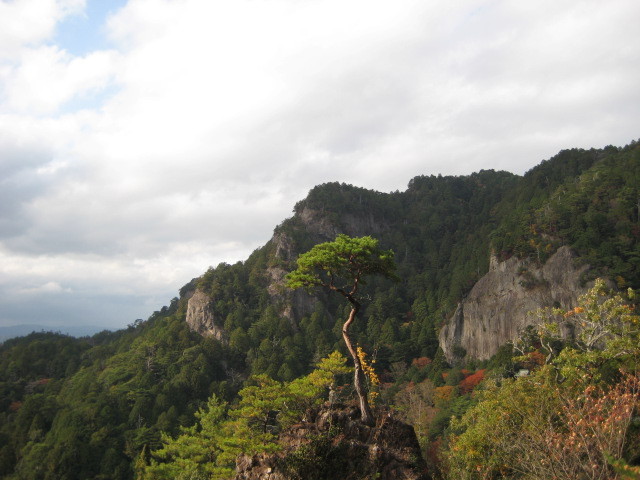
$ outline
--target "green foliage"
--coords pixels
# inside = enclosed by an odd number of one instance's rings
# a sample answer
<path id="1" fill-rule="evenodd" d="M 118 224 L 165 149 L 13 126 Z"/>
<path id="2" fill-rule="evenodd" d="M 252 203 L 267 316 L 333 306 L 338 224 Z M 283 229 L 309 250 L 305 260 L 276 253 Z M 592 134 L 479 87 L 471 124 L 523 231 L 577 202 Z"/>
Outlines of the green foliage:
<path id="1" fill-rule="evenodd" d="M 189 331 L 183 317 L 177 316 L 182 307 L 174 302 L 172 306 L 154 314 L 148 322 L 140 322 L 117 334 L 99 334 L 92 338 L 78 340 L 58 335 L 44 334 L 8 342 L 0 348 L 16 354 L 0 358 L 0 369 L 10 367 L 17 357 L 20 375 L 3 377 L 0 385 L 7 414 L 0 414 L 0 435 L 6 433 L 11 442 L 4 450 L 13 452 L 1 468 L 6 472 L 13 471 L 18 478 L 93 478 L 132 479 L 134 465 L 143 450 L 160 445 L 160 431 L 177 432 L 180 426 L 191 424 L 200 404 L 214 392 L 229 395 L 230 391 L 223 359 L 227 369 L 240 366 L 218 341 L 205 340 Z M 43 377 L 60 371 L 60 379 Z M 23 342 L 38 348 L 19 348 Z M 48 349 L 46 341 L 56 347 L 57 351 Z M 48 362 L 40 361 L 42 355 L 49 355 Z"/>
<path id="2" fill-rule="evenodd" d="M 638 407 L 638 377 L 627 377 L 615 386 L 599 385 L 584 377 L 578 381 L 558 383 L 551 367 L 547 366 L 530 376 L 507 381 L 486 391 L 479 403 L 473 407 L 459 420 L 453 420 L 448 460 L 451 477 L 465 479 L 500 478 L 556 478 L 568 480 L 578 478 L 613 478 L 611 464 L 620 460 L 623 455 L 637 456 L 637 452 L 624 451 L 634 410 Z"/>
<path id="3" fill-rule="evenodd" d="M 523 257 L 530 256 L 542 262 L 561 245 L 570 245 L 579 253 L 583 262 L 593 266 L 592 275 L 604 274 L 617 281 L 620 287 L 640 285 L 640 183 L 640 145 L 633 143 L 625 148 L 608 147 L 603 150 L 576 150 L 564 151 L 526 174 L 520 187 L 512 193 L 512 201 L 499 207 L 505 209 L 503 222 L 492 234 L 492 245 L 501 258 L 516 255 Z"/>
<path id="4" fill-rule="evenodd" d="M 294 289 L 303 287 L 309 291 L 321 286 L 342 295 L 350 304 L 350 311 L 341 330 L 345 343 L 354 363 L 354 387 L 360 402 L 361 419 L 367 426 L 375 423 L 369 404 L 378 393 L 373 391 L 368 394 L 367 384 L 372 385 L 377 376 L 364 360 L 364 351 L 361 347 L 355 348 L 351 340 L 351 327 L 361 307 L 359 288 L 365 284 L 366 276 L 379 275 L 389 278 L 394 278 L 395 265 L 392 251 L 383 251 L 378 246 L 378 241 L 370 237 L 352 238 L 346 235 L 338 235 L 334 242 L 327 242 L 317 245 L 307 252 L 299 256 L 297 262 L 298 268 L 287 275 L 287 287 Z"/>
<path id="5" fill-rule="evenodd" d="M 542 339 L 560 335 L 560 327 L 568 323 L 574 326 L 576 342 L 568 346 L 551 362 L 528 376 L 492 383 L 482 394 L 478 403 L 461 416 L 454 417 L 447 457 L 452 478 L 470 479 L 493 478 L 613 478 L 612 465 L 618 467 L 639 454 L 637 440 L 630 442 L 633 431 L 631 424 L 638 407 L 639 378 L 636 373 L 640 367 L 638 317 L 622 295 L 607 292 L 604 281 L 598 280 L 590 291 L 581 297 L 578 306 L 570 310 L 555 309 L 538 312 L 548 321 L 542 326 Z"/>
<path id="6" fill-rule="evenodd" d="M 208 400 L 213 395 L 232 412 L 258 403 L 258 391 L 245 390 L 243 407 L 238 396 L 248 378 L 269 378 L 265 394 L 271 392 L 275 418 L 265 421 L 272 433 L 327 397 L 344 399 L 347 389 L 339 388 L 348 381 L 337 356 L 335 365 L 310 372 L 322 358 L 337 349 L 346 352 L 341 342 L 342 326 L 350 310 L 340 298 L 314 291 L 315 308 L 297 311 L 302 292 L 292 296 L 271 282 L 283 271 L 295 269 L 295 256 L 329 240 L 322 232 L 342 232 L 354 237 L 373 233 L 379 241 L 339 238 L 333 252 L 318 247 L 316 261 L 329 254 L 336 262 L 328 269 L 316 268 L 311 257 L 299 284 L 331 283 L 343 289 L 357 274 L 345 253 L 373 253 L 363 265 L 369 273 L 389 269 L 391 250 L 399 282 L 380 274 L 358 282 L 358 298 L 367 299 L 351 332 L 356 343 L 375 356 L 382 383 L 395 379 L 394 393 L 381 392 L 381 399 L 392 403 L 402 391 L 406 402 L 419 402 L 404 390 L 412 382 L 448 392 L 447 401 L 422 398 L 425 415 L 415 415 L 422 439 L 448 438 L 452 416 L 459 418 L 481 397 L 482 384 L 471 394 L 460 391 L 461 369 L 442 377 L 449 367 L 438 347 L 438 331 L 459 300 L 488 269 L 491 248 L 500 260 L 515 255 L 542 262 L 561 245 L 570 245 L 579 255 L 579 260 L 592 266 L 584 281 L 605 275 L 621 290 L 640 287 L 640 146 L 635 142 L 626 147 L 595 150 L 565 150 L 520 177 L 506 172 L 483 171 L 467 176 L 420 176 L 413 179 L 405 192 L 380 193 L 336 182 L 317 186 L 295 207 L 296 215 L 276 228 L 274 239 L 243 262 L 219 265 L 185 285 L 168 306 L 118 332 L 104 332 L 83 340 L 41 331 L 0 345 L 0 476 L 11 478 L 88 478 L 131 479 L 154 461 L 161 465 L 172 463 L 153 454 L 180 435 L 200 435 Z M 520 353 L 542 352 L 553 365 L 545 368 L 569 385 L 584 373 L 596 385 L 615 384 L 636 367 L 638 339 L 633 300 L 620 293 L 611 299 L 599 293 L 579 311 L 572 309 L 545 312 L 548 329 L 534 334 Z M 212 308 L 226 335 L 223 343 L 191 333 L 185 324 L 187 297 L 197 287 L 212 297 Z M 506 386 L 522 364 L 506 345 L 488 365 L 490 378 Z M 220 436 L 230 437 L 223 427 L 235 421 L 237 429 L 257 429 L 262 423 L 225 412 L 220 421 Z M 221 443 L 217 468 L 230 468 L 232 456 L 246 446 Z M 433 360 L 425 366 L 410 365 L 419 356 Z M 297 323 L 281 313 L 292 304 Z M 522 272 L 527 288 L 539 286 Z M 466 424 L 454 433 L 462 439 Z M 496 462 L 492 475 L 501 473 Z"/>
<path id="7" fill-rule="evenodd" d="M 299 256 L 297 262 L 298 268 L 287 275 L 287 286 L 292 289 L 303 288 L 311 290 L 315 287 L 323 286 L 347 292 L 351 292 L 359 284 L 366 284 L 365 277 L 371 275 L 382 275 L 390 278 L 394 276 L 395 266 L 392 251 L 383 251 L 378 246 L 378 241 L 371 237 L 352 238 L 346 235 L 338 235 L 334 242 L 326 242 L 315 246 L 309 251 Z"/>
<path id="8" fill-rule="evenodd" d="M 571 347 L 562 351 L 555 363 L 565 366 L 561 373 L 566 376 L 575 375 L 582 365 L 599 368 L 601 373 L 621 369 L 637 368 L 640 357 L 640 316 L 634 313 L 635 308 L 632 303 L 636 294 L 630 288 L 625 295 L 609 291 L 603 279 L 597 279 L 593 288 L 579 298 L 577 307 L 569 310 L 558 308 L 540 310 L 537 315 L 544 320 L 539 329 L 540 338 L 545 346 L 554 341 L 562 341 L 567 332 L 573 336 Z M 547 346 L 548 352 L 553 349 Z"/>
<path id="9" fill-rule="evenodd" d="M 303 413 L 309 408 L 317 404 L 324 399 L 328 397 L 331 402 L 335 400 L 337 388 L 345 383 L 345 377 L 351 372 L 351 368 L 346 366 L 346 358 L 339 351 L 334 351 L 319 362 L 314 370 L 307 376 L 293 380 L 287 387 L 289 392 L 293 398 L 294 405 L 297 405 L 297 412 L 293 409 L 288 410 L 296 415 Z"/>
<path id="10" fill-rule="evenodd" d="M 236 457 L 241 454 L 273 453 L 279 450 L 277 436 L 281 429 L 300 419 L 308 407 L 319 404 L 327 398 L 328 390 L 335 387 L 338 380 L 347 370 L 345 357 L 336 351 L 318 363 L 316 369 L 307 376 L 288 383 L 279 382 L 264 375 L 259 375 L 249 379 L 246 386 L 239 391 L 237 404 L 230 406 L 215 395 L 209 398 L 207 405 L 196 412 L 196 422 L 194 426 L 180 428 L 179 434 L 173 437 L 165 433 L 161 435 L 161 447 L 152 451 L 150 459 L 140 458 L 140 473 L 137 478 L 162 479 L 185 478 L 222 479 L 232 476 Z"/>
<path id="11" fill-rule="evenodd" d="M 177 479 L 224 479 L 233 476 L 234 459 L 229 459 L 223 447 L 229 434 L 223 423 L 226 416 L 227 405 L 214 394 L 208 401 L 206 406 L 195 412 L 196 424 L 190 427 L 181 427 L 179 435 L 173 438 L 163 432 L 161 439 L 163 446 L 153 452 L 153 458 L 148 466 L 143 451 L 142 464 L 139 468 L 138 479 L 170 480 Z"/>

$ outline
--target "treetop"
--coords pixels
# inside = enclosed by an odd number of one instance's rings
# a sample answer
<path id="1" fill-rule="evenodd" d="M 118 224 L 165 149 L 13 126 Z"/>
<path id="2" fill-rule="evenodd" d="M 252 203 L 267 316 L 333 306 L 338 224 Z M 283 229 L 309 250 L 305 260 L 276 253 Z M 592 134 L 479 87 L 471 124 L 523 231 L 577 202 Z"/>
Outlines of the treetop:
<path id="1" fill-rule="evenodd" d="M 359 237 L 350 237 L 341 233 L 334 241 L 319 244 L 300 256 L 297 261 L 298 268 L 287 275 L 287 286 L 292 289 L 303 288 L 310 290 L 315 287 L 322 286 L 335 290 L 343 290 L 351 295 L 355 294 L 359 283 L 364 283 L 364 276 L 380 274 L 388 278 L 395 278 L 394 251 L 379 249 L 378 240 L 369 236 Z"/>

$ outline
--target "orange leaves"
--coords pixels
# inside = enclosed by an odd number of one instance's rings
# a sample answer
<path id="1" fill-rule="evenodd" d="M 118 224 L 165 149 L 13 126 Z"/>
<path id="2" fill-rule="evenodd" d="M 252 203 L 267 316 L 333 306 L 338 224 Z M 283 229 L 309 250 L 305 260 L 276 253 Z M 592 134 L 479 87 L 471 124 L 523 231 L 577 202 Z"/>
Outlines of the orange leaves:
<path id="1" fill-rule="evenodd" d="M 509 478 L 515 472 L 521 472 L 525 478 L 568 480 L 583 479 L 613 479 L 613 469 L 622 472 L 625 466 L 623 456 L 631 422 L 640 405 L 640 376 L 625 375 L 617 385 L 609 386 L 589 383 L 589 378 L 583 384 L 566 381 L 560 384 L 553 382 L 552 371 L 546 367 L 530 376 L 505 383 L 498 389 L 486 391 L 487 395 L 460 420 L 452 423 L 452 430 L 460 429 L 462 433 L 453 438 L 448 457 L 455 478 L 503 478 L 503 469 Z M 467 472 L 476 471 L 477 464 L 481 466 L 480 476 L 468 476 Z"/>
<path id="2" fill-rule="evenodd" d="M 446 386 L 436 387 L 435 390 L 434 399 L 436 403 L 443 402 L 448 402 L 451 400 L 454 393 L 455 387 L 447 385 Z"/>
<path id="3" fill-rule="evenodd" d="M 565 428 L 547 432 L 545 438 L 549 454 L 550 460 L 567 471 L 573 472 L 574 478 L 591 478 L 590 474 L 597 473 L 593 478 L 605 478 L 608 472 L 610 463 L 608 456 L 618 459 L 622 456 L 627 431 L 635 410 L 639 407 L 638 396 L 640 380 L 637 376 L 628 375 L 619 384 L 608 390 L 591 385 L 587 386 L 581 394 L 575 397 L 563 395 L 563 403 L 558 416 Z M 592 460 L 588 465 L 583 462 L 584 457 Z"/>
<path id="4" fill-rule="evenodd" d="M 575 308 L 564 313 L 563 317 L 566 318 L 582 313 L 586 310 L 585 309 L 581 307 L 575 307 Z"/>
<path id="5" fill-rule="evenodd" d="M 460 393 L 464 394 L 469 393 L 474 390 L 477 385 L 483 380 L 484 380 L 486 369 L 482 369 L 472 374 L 467 376 L 465 379 L 460 382 Z"/>
<path id="6" fill-rule="evenodd" d="M 431 359 L 427 357 L 417 357 L 419 358 L 414 358 L 412 361 L 412 366 L 415 366 L 419 368 L 423 368 L 432 363 Z"/>
<path id="7" fill-rule="evenodd" d="M 546 358 L 544 354 L 538 350 L 533 350 L 535 351 L 528 352 L 517 360 L 521 361 L 520 362 L 522 368 L 532 371 L 536 369 L 545 364 Z"/>

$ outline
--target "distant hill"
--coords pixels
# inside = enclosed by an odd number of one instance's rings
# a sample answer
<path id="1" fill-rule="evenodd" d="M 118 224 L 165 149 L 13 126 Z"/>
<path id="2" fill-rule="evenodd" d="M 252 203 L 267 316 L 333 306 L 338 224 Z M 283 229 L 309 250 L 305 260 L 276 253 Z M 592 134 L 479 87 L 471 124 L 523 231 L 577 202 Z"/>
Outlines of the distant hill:
<path id="1" fill-rule="evenodd" d="M 26 324 L 24 325 L 17 325 L 0 327 L 0 342 L 16 337 L 28 335 L 29 333 L 36 332 L 56 332 L 76 337 L 90 336 L 107 329 L 104 327 L 93 325 L 69 326 L 49 326 L 33 324 Z"/>

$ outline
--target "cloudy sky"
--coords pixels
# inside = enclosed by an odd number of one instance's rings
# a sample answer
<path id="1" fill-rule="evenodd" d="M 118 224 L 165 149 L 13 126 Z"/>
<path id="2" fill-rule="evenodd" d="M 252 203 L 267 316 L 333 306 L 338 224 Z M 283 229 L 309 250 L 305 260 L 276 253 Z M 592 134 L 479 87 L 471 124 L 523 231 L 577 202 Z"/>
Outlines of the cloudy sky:
<path id="1" fill-rule="evenodd" d="M 0 326 L 33 323 L 55 327 L 82 323 L 119 328 L 166 305 L 183 284 L 218 262 L 241 260 L 270 238 L 273 227 L 290 215 L 294 204 L 319 182 L 340 181 L 383 191 L 400 190 L 417 174 L 468 174 L 481 169 L 501 169 L 520 174 L 564 148 L 624 145 L 640 137 L 640 2 L 636 0 L 493 0 L 215 0 L 0 0 Z"/>

